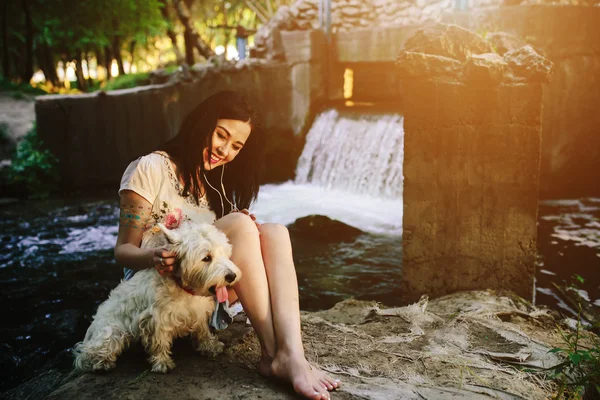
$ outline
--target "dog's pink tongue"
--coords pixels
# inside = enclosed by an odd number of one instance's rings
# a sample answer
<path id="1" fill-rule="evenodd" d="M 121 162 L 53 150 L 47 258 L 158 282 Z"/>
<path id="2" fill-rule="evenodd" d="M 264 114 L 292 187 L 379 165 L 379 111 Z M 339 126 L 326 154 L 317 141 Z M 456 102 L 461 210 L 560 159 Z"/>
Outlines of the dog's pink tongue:
<path id="1" fill-rule="evenodd" d="M 223 302 L 227 301 L 228 297 L 228 292 L 226 287 L 224 286 L 216 288 L 216 292 L 217 300 L 219 303 L 223 303 Z"/>

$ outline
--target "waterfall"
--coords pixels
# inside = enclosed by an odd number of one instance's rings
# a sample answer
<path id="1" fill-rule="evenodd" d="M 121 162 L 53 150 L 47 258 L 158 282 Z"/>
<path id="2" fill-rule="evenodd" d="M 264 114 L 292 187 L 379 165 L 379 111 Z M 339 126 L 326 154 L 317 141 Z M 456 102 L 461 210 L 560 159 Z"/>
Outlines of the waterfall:
<path id="1" fill-rule="evenodd" d="M 390 199 L 402 199 L 403 176 L 402 171 L 404 133 L 402 116 L 397 114 L 368 114 L 349 111 L 340 111 L 332 109 L 320 114 L 316 119 L 307 136 L 305 146 L 297 165 L 295 183 L 316 185 L 330 190 L 337 189 L 357 194 Z"/>
<path id="2" fill-rule="evenodd" d="M 402 197 L 403 177 L 402 173 L 404 132 L 402 116 L 397 114 L 344 110 L 329 110 L 318 115 L 307 136 L 305 146 L 297 165 L 295 180 L 280 184 L 263 185 L 253 210 L 260 222 L 276 222 L 286 225 L 292 223 L 298 218 L 313 214 L 327 216 L 370 233 L 401 236 L 403 207 Z"/>

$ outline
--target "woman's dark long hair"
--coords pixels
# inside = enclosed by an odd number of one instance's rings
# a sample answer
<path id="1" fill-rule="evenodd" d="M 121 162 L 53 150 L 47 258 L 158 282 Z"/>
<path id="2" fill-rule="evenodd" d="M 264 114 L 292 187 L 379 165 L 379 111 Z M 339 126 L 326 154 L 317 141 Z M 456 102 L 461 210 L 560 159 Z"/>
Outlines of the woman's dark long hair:
<path id="1" fill-rule="evenodd" d="M 197 204 L 205 191 L 211 208 L 216 214 L 218 218 L 232 211 L 232 207 L 225 198 L 225 196 L 240 209 L 249 208 L 251 203 L 255 200 L 259 189 L 259 182 L 264 156 L 264 142 L 262 132 L 258 125 L 256 114 L 244 95 L 233 91 L 221 91 L 207 98 L 187 115 L 177 135 L 158 149 L 165 151 L 177 164 L 179 177 L 184 181 L 184 188 L 181 194 L 185 197 L 192 195 Z M 212 137 L 219 119 L 229 119 L 247 122 L 251 125 L 251 133 L 241 150 L 233 161 L 213 170 L 205 170 L 203 152 L 208 147 L 210 157 L 212 146 Z M 222 172 L 224 192 L 221 188 L 221 176 Z M 224 210 L 220 207 L 223 201 Z"/>

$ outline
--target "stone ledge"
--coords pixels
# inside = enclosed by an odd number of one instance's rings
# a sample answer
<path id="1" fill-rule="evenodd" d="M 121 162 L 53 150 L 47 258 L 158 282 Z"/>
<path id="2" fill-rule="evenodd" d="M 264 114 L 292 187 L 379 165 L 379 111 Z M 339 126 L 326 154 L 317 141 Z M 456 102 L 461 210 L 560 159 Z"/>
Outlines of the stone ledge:
<path id="1" fill-rule="evenodd" d="M 536 371 L 560 363 L 559 357 L 547 351 L 560 345 L 561 339 L 556 329 L 556 319 L 547 311 L 538 308 L 507 292 L 477 291 L 458 293 L 430 301 L 425 297 L 413 305 L 395 308 L 385 308 L 374 302 L 347 300 L 326 311 L 303 313 L 302 318 L 304 344 L 309 360 L 342 380 L 344 386 L 331 396 L 336 399 L 393 398 L 415 399 L 448 397 L 468 399 L 490 396 L 503 397 L 506 393 L 531 400 L 550 398 L 555 387 L 553 383 L 532 378 L 524 369 Z M 173 354 L 178 367 L 166 375 L 149 373 L 145 355 L 140 348 L 129 349 L 119 361 L 115 371 L 105 374 L 89 374 L 68 377 L 67 382 L 50 394 L 47 399 L 132 399 L 155 398 L 171 399 L 192 398 L 198 399 L 231 398 L 297 399 L 287 385 L 260 377 L 255 367 L 259 357 L 259 347 L 254 332 L 243 323 L 236 323 L 218 335 L 226 345 L 226 353 L 212 360 L 196 354 L 187 340 L 177 342 Z M 30 388 L 37 387 L 29 381 Z M 42 393 L 38 384 L 37 393 Z"/>

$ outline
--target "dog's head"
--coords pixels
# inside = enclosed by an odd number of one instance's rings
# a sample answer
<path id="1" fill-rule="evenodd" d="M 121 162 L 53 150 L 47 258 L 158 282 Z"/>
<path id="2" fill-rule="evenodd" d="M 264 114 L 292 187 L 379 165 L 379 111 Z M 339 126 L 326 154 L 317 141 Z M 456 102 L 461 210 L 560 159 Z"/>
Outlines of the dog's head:
<path id="1" fill-rule="evenodd" d="M 212 225 L 208 224 L 183 224 L 179 228 L 172 230 L 167 229 L 163 224 L 157 224 L 164 234 L 167 241 L 167 248 L 177 254 L 178 264 L 173 272 L 176 278 L 181 280 L 182 286 L 193 290 L 194 294 L 204 296 L 213 296 L 219 289 L 236 284 L 241 277 L 241 272 L 230 259 L 232 249 L 225 234 Z"/>

